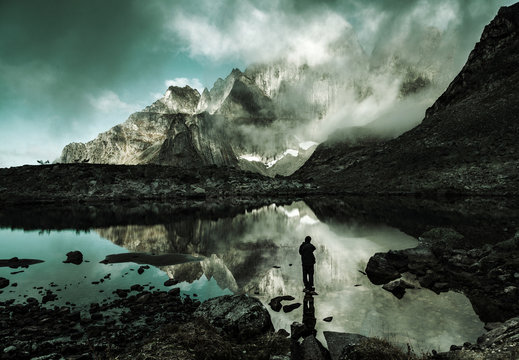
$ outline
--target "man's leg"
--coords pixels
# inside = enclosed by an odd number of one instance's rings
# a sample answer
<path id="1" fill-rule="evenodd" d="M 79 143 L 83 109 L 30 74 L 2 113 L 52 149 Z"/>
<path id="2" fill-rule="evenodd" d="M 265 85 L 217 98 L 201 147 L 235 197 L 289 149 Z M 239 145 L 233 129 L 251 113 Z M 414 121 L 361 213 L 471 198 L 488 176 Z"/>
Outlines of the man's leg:
<path id="1" fill-rule="evenodd" d="M 305 289 L 310 289 L 310 287 L 308 279 L 308 267 L 303 265 L 302 267 L 303 277 L 303 281 Z"/>
<path id="2" fill-rule="evenodd" d="M 315 291 L 313 278 L 314 274 L 314 266 L 312 265 L 313 266 L 309 266 L 307 271 L 308 275 L 308 288 L 312 290 L 313 291 L 314 289 Z"/>

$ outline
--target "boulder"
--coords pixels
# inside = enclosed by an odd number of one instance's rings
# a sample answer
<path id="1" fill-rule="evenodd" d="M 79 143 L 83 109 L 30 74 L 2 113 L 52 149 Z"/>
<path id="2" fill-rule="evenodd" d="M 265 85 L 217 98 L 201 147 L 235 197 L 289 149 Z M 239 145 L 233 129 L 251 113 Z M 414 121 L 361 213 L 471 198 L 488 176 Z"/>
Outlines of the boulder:
<path id="1" fill-rule="evenodd" d="M 193 315 L 207 319 L 214 327 L 222 330 L 226 333 L 241 340 L 247 340 L 274 330 L 270 316 L 267 310 L 258 299 L 244 295 L 228 295 L 207 300 L 199 306 Z"/>
<path id="2" fill-rule="evenodd" d="M 369 260 L 365 271 L 369 279 L 373 284 L 377 285 L 381 285 L 387 283 L 400 277 L 400 272 L 388 259 L 385 253 L 376 253 Z"/>
<path id="3" fill-rule="evenodd" d="M 338 360 L 342 353 L 345 348 L 359 344 L 362 340 L 367 338 L 364 336 L 359 334 L 349 333 L 345 333 L 328 331 L 324 331 L 323 333 L 327 343 L 330 356 L 332 360 Z"/>
<path id="4" fill-rule="evenodd" d="M 382 286 L 383 289 L 390 292 L 396 297 L 400 299 L 404 296 L 406 289 L 411 289 L 415 288 L 413 285 L 402 279 L 398 279 L 390 282 Z"/>
<path id="5" fill-rule="evenodd" d="M 326 351 L 316 338 L 312 335 L 305 337 L 301 345 L 302 350 L 303 360 L 324 360 L 328 357 L 326 357 Z"/>
<path id="6" fill-rule="evenodd" d="M 0 278 L 0 289 L 4 288 L 8 286 L 9 286 L 10 282 L 8 279 L 1 277 Z"/>
<path id="7" fill-rule="evenodd" d="M 65 263 L 71 263 L 77 265 L 81 264 L 83 261 L 83 254 L 79 251 L 71 251 L 66 254 L 67 258 L 68 259 L 62 262 Z"/>

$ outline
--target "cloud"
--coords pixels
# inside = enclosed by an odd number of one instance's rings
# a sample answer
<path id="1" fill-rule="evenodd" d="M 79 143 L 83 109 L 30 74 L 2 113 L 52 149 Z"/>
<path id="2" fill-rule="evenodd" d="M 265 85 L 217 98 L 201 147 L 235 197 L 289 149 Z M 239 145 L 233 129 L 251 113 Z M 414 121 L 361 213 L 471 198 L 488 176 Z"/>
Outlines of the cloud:
<path id="1" fill-rule="evenodd" d="M 297 116 L 300 123 L 277 121 L 268 128 L 241 127 L 235 129 L 264 154 L 294 145 L 288 137 L 321 141 L 339 128 L 362 126 L 370 124 L 385 135 L 395 136 L 420 122 L 426 110 L 445 89 L 464 64 L 470 51 L 478 40 L 484 27 L 495 15 L 500 4 L 480 1 L 450 0 L 366 1 L 362 0 L 315 2 L 266 0 L 261 2 L 245 1 L 215 2 L 204 0 L 201 6 L 176 9 L 169 27 L 193 58 L 217 62 L 238 60 L 248 64 L 285 62 L 298 66 L 306 63 L 313 69 L 314 75 L 300 78 L 300 87 L 291 88 L 283 100 Z M 306 103 L 315 101 L 323 103 L 334 98 L 327 114 L 320 118 L 309 118 Z M 426 84 L 422 90 L 405 94 L 403 88 L 412 88 L 415 82 Z M 279 133 L 287 134 L 283 139 Z M 502 5 L 512 2 L 505 0 Z"/>
<path id="2" fill-rule="evenodd" d="M 171 23 L 170 27 L 182 41 L 184 41 L 191 56 L 207 58 L 216 61 L 243 60 L 249 63 L 270 61 L 280 57 L 288 57 L 291 61 L 313 65 L 327 61 L 330 57 L 329 45 L 337 41 L 344 32 L 351 28 L 350 24 L 339 14 L 325 9 L 319 11 L 309 18 L 301 17 L 297 13 L 284 11 L 278 1 L 266 1 L 261 5 L 246 1 L 222 5 L 218 7 L 210 6 L 207 1 L 200 8 L 211 8 L 216 14 L 211 11 L 207 11 L 203 14 L 189 14 L 183 10 L 177 11 Z M 219 19 L 224 21 L 219 22 L 214 18 Z"/>
<path id="3" fill-rule="evenodd" d="M 126 112 L 130 113 L 138 110 L 140 107 L 134 104 L 129 104 L 121 100 L 118 95 L 114 92 L 109 90 L 105 90 L 100 95 L 96 96 L 89 95 L 89 101 L 92 106 L 96 109 L 104 113 L 119 112 Z"/>
<path id="4" fill-rule="evenodd" d="M 183 87 L 188 86 L 199 91 L 200 95 L 203 92 L 204 88 L 204 86 L 201 81 L 197 78 L 193 78 L 189 79 L 184 77 L 181 77 L 170 80 L 166 80 L 165 83 L 166 87 L 174 86 L 179 87 Z"/>

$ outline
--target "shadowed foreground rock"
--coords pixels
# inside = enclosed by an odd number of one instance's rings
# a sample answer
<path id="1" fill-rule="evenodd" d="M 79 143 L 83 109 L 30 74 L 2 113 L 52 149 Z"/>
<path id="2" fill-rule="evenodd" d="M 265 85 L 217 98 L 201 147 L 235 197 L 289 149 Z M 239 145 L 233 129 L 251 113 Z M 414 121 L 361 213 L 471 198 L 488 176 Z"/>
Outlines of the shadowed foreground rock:
<path id="1" fill-rule="evenodd" d="M 274 329 L 268 312 L 258 299 L 250 297 L 246 295 L 228 295 L 211 299 L 203 303 L 193 315 L 206 319 L 211 325 L 240 340 L 246 340 L 259 335 L 269 332 L 273 332 Z"/>
<path id="2" fill-rule="evenodd" d="M 82 308 L 73 305 L 60 307 L 43 307 L 36 298 L 28 298 L 26 304 L 14 304 L 13 300 L 0 302 L 0 358 L 21 360 L 37 358 L 46 359 L 153 359 L 269 359 L 271 355 L 287 355 L 289 350 L 289 340 L 274 333 L 268 312 L 258 300 L 244 296 L 230 296 L 214 299 L 194 316 L 194 311 L 200 308 L 200 301 L 194 301 L 188 297 L 182 298 L 178 287 L 168 292 L 158 291 L 154 292 L 142 291 L 142 286 L 137 285 L 129 289 L 117 289 L 126 296 L 102 304 L 92 303 L 90 307 Z"/>

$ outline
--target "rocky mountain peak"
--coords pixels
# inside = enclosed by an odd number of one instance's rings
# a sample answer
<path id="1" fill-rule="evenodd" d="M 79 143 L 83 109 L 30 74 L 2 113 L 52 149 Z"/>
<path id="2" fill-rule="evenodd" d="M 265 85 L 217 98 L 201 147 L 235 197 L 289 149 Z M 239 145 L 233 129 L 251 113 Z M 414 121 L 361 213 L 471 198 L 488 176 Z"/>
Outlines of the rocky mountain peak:
<path id="1" fill-rule="evenodd" d="M 185 87 L 170 86 L 163 97 L 144 109 L 144 112 L 152 112 L 169 114 L 178 113 L 182 113 L 193 114 L 197 112 L 197 110 L 201 95 L 197 90 L 186 85 Z"/>
<path id="2" fill-rule="evenodd" d="M 502 7 L 495 18 L 485 27 L 480 40 L 470 54 L 466 63 L 460 73 L 456 76 L 447 89 L 426 112 L 426 117 L 446 108 L 453 104 L 461 101 L 476 91 L 492 91 L 497 90 L 502 82 L 507 80 L 517 71 L 519 64 L 519 3 L 508 7 Z"/>

